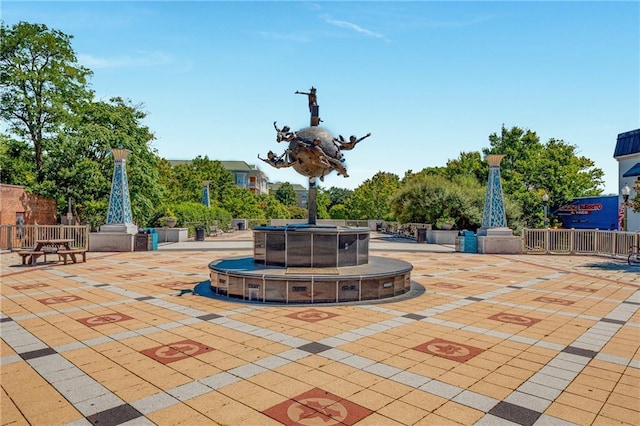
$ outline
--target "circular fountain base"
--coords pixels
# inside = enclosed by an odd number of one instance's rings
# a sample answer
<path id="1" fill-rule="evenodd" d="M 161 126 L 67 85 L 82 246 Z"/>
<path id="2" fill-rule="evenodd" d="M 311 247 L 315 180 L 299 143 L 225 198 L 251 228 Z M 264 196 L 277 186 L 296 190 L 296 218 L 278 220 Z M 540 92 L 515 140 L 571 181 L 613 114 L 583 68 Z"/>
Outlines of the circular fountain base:
<path id="1" fill-rule="evenodd" d="M 354 266 L 332 267 L 282 267 L 265 265 L 255 262 L 253 257 L 238 257 L 214 261 L 209 264 L 211 289 L 214 294 L 255 302 L 298 303 L 302 304 L 348 302 L 384 299 L 405 294 L 411 289 L 410 275 L 412 268 L 411 264 L 402 260 L 380 257 L 369 257 L 368 263 Z"/>

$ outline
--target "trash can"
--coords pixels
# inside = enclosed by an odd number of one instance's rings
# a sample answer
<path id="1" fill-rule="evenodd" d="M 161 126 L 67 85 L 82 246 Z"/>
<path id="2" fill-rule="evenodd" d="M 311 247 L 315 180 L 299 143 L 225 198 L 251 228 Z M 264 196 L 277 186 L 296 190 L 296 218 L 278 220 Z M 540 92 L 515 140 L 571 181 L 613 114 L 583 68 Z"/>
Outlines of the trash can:
<path id="1" fill-rule="evenodd" d="M 141 229 L 135 237 L 134 251 L 147 251 L 151 249 L 151 236 L 147 230 Z"/>
<path id="2" fill-rule="evenodd" d="M 423 228 L 419 228 L 418 230 L 417 228 L 417 243 L 426 243 L 427 237 L 426 239 L 427 231 L 427 230 Z"/>
<path id="3" fill-rule="evenodd" d="M 462 230 L 456 238 L 456 251 L 467 253 L 477 253 L 477 236 L 471 231 L 466 230 Z"/>
<path id="4" fill-rule="evenodd" d="M 151 250 L 158 250 L 158 234 L 155 228 L 146 228 L 148 231 L 151 238 Z"/>
<path id="5" fill-rule="evenodd" d="M 195 236 L 195 240 L 198 241 L 204 241 L 205 239 L 205 228 L 201 226 L 195 228 L 196 235 Z"/>

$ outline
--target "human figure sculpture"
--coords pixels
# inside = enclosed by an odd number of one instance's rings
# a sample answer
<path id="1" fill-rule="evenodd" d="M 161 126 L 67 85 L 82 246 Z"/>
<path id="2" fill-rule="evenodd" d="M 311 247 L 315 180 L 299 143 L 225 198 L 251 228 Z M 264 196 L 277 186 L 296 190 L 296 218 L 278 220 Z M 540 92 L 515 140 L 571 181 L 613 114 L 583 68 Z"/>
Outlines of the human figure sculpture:
<path id="1" fill-rule="evenodd" d="M 355 145 L 371 135 L 371 133 L 367 133 L 366 135 L 358 139 L 357 139 L 355 135 L 350 136 L 349 141 L 345 140 L 341 134 L 338 138 L 334 138 L 334 142 L 336 142 L 340 150 L 352 150 L 355 146 Z"/>
<path id="2" fill-rule="evenodd" d="M 278 156 L 272 151 L 270 150 L 267 155 L 266 159 L 260 157 L 258 153 L 258 158 L 263 161 L 275 168 L 279 168 L 290 167 L 295 162 L 291 162 L 286 158 L 290 152 L 288 149 L 282 155 Z"/>
<path id="3" fill-rule="evenodd" d="M 308 97 L 309 109 L 312 114 L 313 112 L 313 106 L 318 106 L 317 101 L 316 88 L 312 87 L 311 87 L 310 91 L 306 92 L 296 91 L 295 94 L 300 94 L 307 95 Z"/>
<path id="4" fill-rule="evenodd" d="M 313 158 L 319 163 L 325 167 L 329 169 L 336 169 L 338 175 L 342 175 L 346 178 L 349 177 L 346 169 L 340 160 L 332 157 L 328 155 L 324 152 L 320 146 L 321 141 L 319 139 L 315 139 L 310 143 L 300 143 L 301 147 L 311 153 Z M 323 180 L 323 175 L 320 179 Z"/>
<path id="5" fill-rule="evenodd" d="M 276 141 L 279 142 L 286 141 L 284 142 L 289 142 L 295 139 L 296 138 L 296 134 L 290 130 L 290 127 L 285 125 L 281 130 L 277 126 L 277 121 L 274 121 L 273 125 L 277 133 Z"/>

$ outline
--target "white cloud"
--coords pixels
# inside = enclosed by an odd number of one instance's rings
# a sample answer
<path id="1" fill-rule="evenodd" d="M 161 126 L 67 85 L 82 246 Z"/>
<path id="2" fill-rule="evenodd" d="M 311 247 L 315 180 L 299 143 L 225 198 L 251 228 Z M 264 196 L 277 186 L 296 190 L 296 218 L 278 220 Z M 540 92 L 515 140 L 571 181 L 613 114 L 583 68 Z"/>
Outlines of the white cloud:
<path id="1" fill-rule="evenodd" d="M 130 55 L 111 57 L 99 57 L 89 54 L 78 54 L 78 62 L 91 69 L 102 68 L 131 68 L 146 67 L 170 64 L 174 61 L 171 56 L 161 52 L 137 52 L 136 56 Z"/>
<path id="2" fill-rule="evenodd" d="M 358 25 L 350 22 L 339 20 L 333 19 L 327 16 L 324 17 L 325 22 L 338 27 L 348 29 L 370 37 L 383 39 L 387 38 L 382 34 L 369 30 Z"/>

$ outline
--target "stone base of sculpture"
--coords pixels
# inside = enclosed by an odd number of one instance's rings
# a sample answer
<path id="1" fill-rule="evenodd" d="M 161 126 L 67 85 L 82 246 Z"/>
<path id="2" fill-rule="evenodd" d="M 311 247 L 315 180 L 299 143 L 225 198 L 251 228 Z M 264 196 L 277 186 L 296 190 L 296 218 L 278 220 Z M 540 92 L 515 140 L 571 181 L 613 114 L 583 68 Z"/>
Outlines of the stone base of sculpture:
<path id="1" fill-rule="evenodd" d="M 209 263 L 211 294 L 258 302 L 287 303 L 333 303 L 383 299 L 403 295 L 411 290 L 411 264 L 401 260 L 379 257 L 368 257 L 370 228 L 342 227 L 330 225 L 263 226 L 254 228 L 254 257 L 243 257 L 219 260 Z"/>
<path id="2" fill-rule="evenodd" d="M 120 232 L 93 232 L 89 234 L 88 243 L 88 250 L 91 252 L 130 252 L 134 251 L 135 243 L 135 234 Z"/>
<path id="3" fill-rule="evenodd" d="M 483 254 L 523 254 L 523 241 L 521 237 L 510 235 L 489 235 L 481 236 L 478 233 L 478 253 Z"/>

